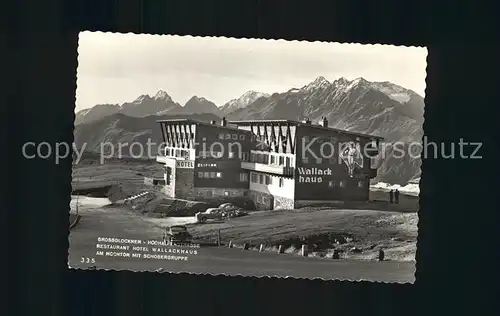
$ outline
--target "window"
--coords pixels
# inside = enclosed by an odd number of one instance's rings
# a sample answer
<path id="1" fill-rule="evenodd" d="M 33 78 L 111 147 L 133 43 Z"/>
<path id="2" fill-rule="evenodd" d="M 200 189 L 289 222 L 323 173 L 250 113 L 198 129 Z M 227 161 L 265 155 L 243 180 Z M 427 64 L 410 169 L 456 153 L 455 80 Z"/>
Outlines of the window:
<path id="1" fill-rule="evenodd" d="M 172 172 L 172 168 L 170 167 L 166 167 L 166 185 L 170 185 L 171 184 Z"/>
<path id="2" fill-rule="evenodd" d="M 279 165 L 284 165 L 284 157 L 283 156 L 279 156 Z"/>
<path id="3" fill-rule="evenodd" d="M 228 158 L 231 158 L 229 159 L 234 158 L 236 157 L 236 153 L 234 152 L 229 152 L 228 154 Z"/>
<path id="4" fill-rule="evenodd" d="M 316 161 L 317 164 L 321 164 L 322 162 L 322 158 L 317 158 Z"/>
<path id="5" fill-rule="evenodd" d="M 224 191 L 224 196 L 230 196 L 230 192 L 228 191 Z"/>
<path id="6" fill-rule="evenodd" d="M 204 172 L 204 176 L 202 177 L 206 178 L 209 178 L 210 176 L 210 172 Z"/>
<path id="7" fill-rule="evenodd" d="M 342 180 L 343 181 L 339 181 L 339 187 L 344 188 L 346 184 L 346 182 Z"/>
<path id="8" fill-rule="evenodd" d="M 308 162 L 308 157 L 302 157 L 302 162 L 304 163 L 308 163 L 309 161 Z"/>
<path id="9" fill-rule="evenodd" d="M 221 172 L 216 172 L 215 178 L 216 177 L 217 178 L 221 178 Z"/>
<path id="10" fill-rule="evenodd" d="M 243 152 L 242 155 L 242 159 L 243 161 L 247 161 L 249 160 L 248 157 L 249 159 L 249 154 L 245 152 Z"/>
<path id="11" fill-rule="evenodd" d="M 239 140 L 245 140 L 245 135 L 239 135 Z"/>
<path id="12" fill-rule="evenodd" d="M 266 185 L 270 185 L 271 183 L 271 177 L 268 175 L 266 175 L 265 178 L 265 183 Z"/>
<path id="13" fill-rule="evenodd" d="M 363 188 L 364 186 L 364 181 L 358 181 L 358 186 L 359 188 Z"/>
<path id="14" fill-rule="evenodd" d="M 216 177 L 216 173 L 214 172 L 210 172 L 210 178 L 215 178 Z"/>
<path id="15" fill-rule="evenodd" d="M 266 196 L 262 196 L 262 204 L 267 204 L 268 202 L 268 197 Z"/>
<path id="16" fill-rule="evenodd" d="M 198 178 L 203 178 L 204 173 L 202 172 L 198 172 Z"/>
<path id="17" fill-rule="evenodd" d="M 232 139 L 234 140 L 238 140 L 238 134 L 232 134 Z"/>
<path id="18" fill-rule="evenodd" d="M 279 178 L 279 187 L 283 187 L 284 185 L 284 179 L 283 178 Z"/>
<path id="19" fill-rule="evenodd" d="M 199 191 L 198 194 L 198 196 L 203 196 L 204 194 L 204 192 L 203 191 Z"/>
<path id="20" fill-rule="evenodd" d="M 223 140 L 224 138 L 224 134 L 220 133 L 219 135 L 218 133 L 218 139 Z"/>
<path id="21" fill-rule="evenodd" d="M 264 177 L 261 173 L 261 175 L 259 175 L 259 183 L 262 184 L 264 183 Z"/>
<path id="22" fill-rule="evenodd" d="M 328 184 L 329 187 L 331 188 L 335 187 L 335 181 L 329 181 Z"/>
<path id="23" fill-rule="evenodd" d="M 230 140 L 231 138 L 231 134 L 226 134 L 225 137 L 226 140 Z"/>
<path id="24" fill-rule="evenodd" d="M 252 173 L 251 174 L 251 181 L 252 183 L 256 183 L 258 182 L 257 175 L 258 174 Z"/>
<path id="25" fill-rule="evenodd" d="M 270 162 L 271 164 L 275 164 L 276 160 L 276 157 L 273 155 L 271 155 L 270 158 Z"/>
<path id="26" fill-rule="evenodd" d="M 246 173 L 240 173 L 239 177 L 239 181 L 242 182 L 247 182 L 248 180 L 248 174 Z"/>

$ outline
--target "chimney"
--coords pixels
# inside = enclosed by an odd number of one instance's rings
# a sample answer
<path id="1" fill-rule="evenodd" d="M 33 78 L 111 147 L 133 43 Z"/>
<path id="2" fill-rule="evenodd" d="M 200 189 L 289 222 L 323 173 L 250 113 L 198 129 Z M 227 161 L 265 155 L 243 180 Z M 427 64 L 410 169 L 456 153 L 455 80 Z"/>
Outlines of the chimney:
<path id="1" fill-rule="evenodd" d="M 227 126 L 227 121 L 225 117 L 223 117 L 221 121 L 221 126 Z"/>
<path id="2" fill-rule="evenodd" d="M 213 125 L 217 124 L 216 123 L 216 121 L 215 120 L 211 120 L 210 124 L 211 123 Z"/>
<path id="3" fill-rule="evenodd" d="M 326 117 L 323 117 L 321 124 L 323 127 L 328 127 L 328 121 Z"/>

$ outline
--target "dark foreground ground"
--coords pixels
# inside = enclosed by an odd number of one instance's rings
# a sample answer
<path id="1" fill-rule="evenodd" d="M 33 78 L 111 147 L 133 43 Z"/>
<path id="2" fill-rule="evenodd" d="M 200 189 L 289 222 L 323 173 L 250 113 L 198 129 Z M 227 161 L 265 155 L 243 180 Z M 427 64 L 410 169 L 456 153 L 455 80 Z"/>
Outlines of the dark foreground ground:
<path id="1" fill-rule="evenodd" d="M 151 259 L 139 259 L 95 256 L 97 237 L 118 237 L 135 238 L 143 240 L 160 240 L 162 233 L 162 229 L 141 217 L 127 210 L 114 207 L 87 208 L 83 207 L 79 209 L 82 217 L 79 223 L 70 233 L 69 267 L 74 268 L 87 268 L 92 265 L 99 269 L 145 271 L 154 271 L 161 268 L 165 271 L 174 272 L 184 272 L 202 274 L 214 274 L 256 276 L 266 276 L 331 279 L 356 280 L 366 280 L 386 282 L 414 282 L 415 263 L 411 262 L 351 260 L 347 259 L 336 260 L 316 257 L 301 257 L 289 254 L 280 254 L 268 252 L 247 251 L 235 248 L 231 249 L 224 247 L 201 247 L 196 255 L 188 255 L 188 261 L 178 261 Z M 96 263 L 81 263 L 83 258 L 94 258 Z"/>

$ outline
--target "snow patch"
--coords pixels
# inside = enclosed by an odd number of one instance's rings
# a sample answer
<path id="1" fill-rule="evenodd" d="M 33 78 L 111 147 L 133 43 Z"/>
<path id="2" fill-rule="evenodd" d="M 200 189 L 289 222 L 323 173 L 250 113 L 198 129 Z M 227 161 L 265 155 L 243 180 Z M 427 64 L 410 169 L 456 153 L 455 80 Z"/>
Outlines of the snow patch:
<path id="1" fill-rule="evenodd" d="M 371 188 L 376 190 L 383 191 L 398 190 L 402 193 L 414 196 L 418 196 L 420 192 L 419 184 L 417 183 L 410 183 L 404 186 L 396 185 L 392 185 L 384 182 L 380 182 L 378 183 L 370 186 Z"/>

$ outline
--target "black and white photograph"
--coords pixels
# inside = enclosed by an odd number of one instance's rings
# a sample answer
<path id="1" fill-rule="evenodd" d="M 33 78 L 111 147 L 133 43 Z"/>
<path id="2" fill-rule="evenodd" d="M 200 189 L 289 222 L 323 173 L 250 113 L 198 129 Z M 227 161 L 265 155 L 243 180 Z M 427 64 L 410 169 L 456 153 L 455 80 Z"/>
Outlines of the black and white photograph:
<path id="1" fill-rule="evenodd" d="M 421 160 L 439 150 L 426 142 L 423 131 L 427 48 L 344 43 L 90 32 L 79 33 L 74 138 L 73 148 L 55 148 L 56 152 L 71 152 L 73 156 L 72 192 L 70 205 L 68 265 L 70 269 L 147 271 L 219 275 L 410 283 L 415 281 Z M 40 149 L 34 145 L 23 149 L 28 156 Z"/>

